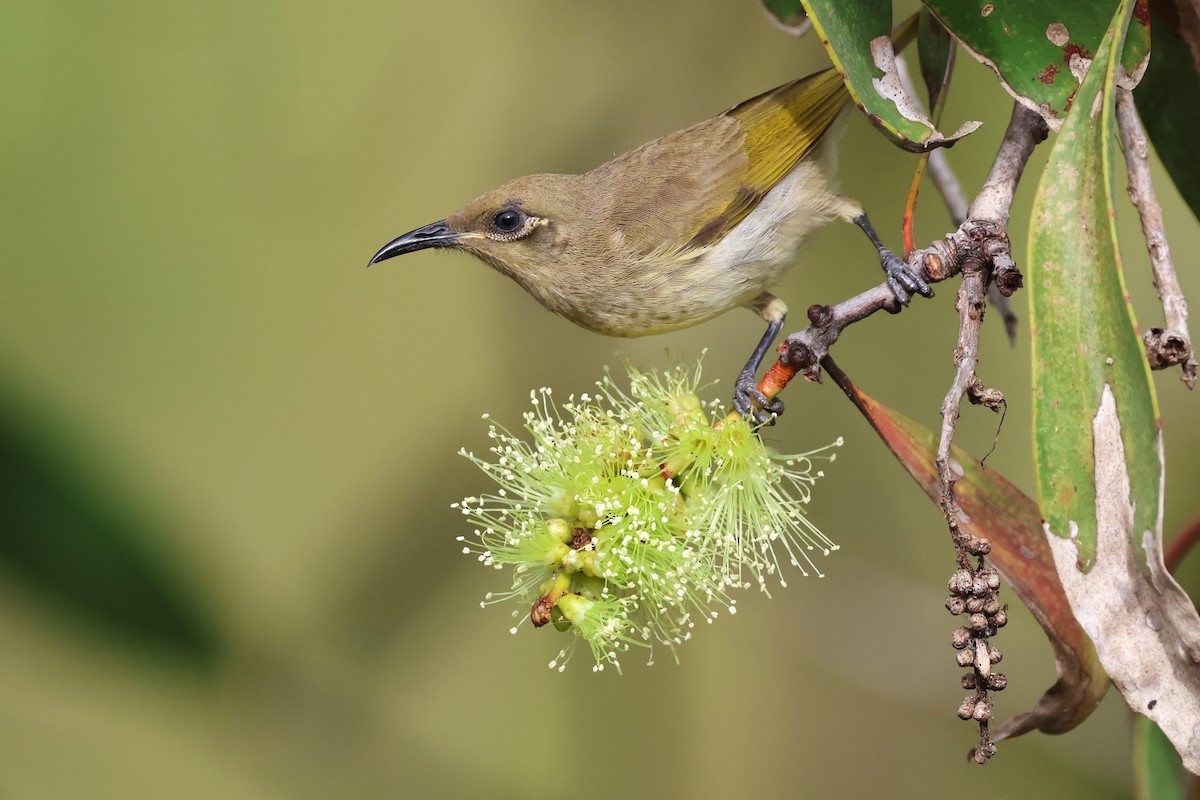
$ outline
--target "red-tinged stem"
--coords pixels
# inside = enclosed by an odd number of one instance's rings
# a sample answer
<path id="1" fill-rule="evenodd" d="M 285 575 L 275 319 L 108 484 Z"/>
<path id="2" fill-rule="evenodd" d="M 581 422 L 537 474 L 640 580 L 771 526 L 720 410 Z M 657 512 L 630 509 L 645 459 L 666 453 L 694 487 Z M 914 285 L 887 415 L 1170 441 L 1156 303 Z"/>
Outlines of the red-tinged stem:
<path id="1" fill-rule="evenodd" d="M 778 360 L 768 369 L 757 388 L 769 399 L 773 398 L 779 394 L 798 373 L 798 368 L 786 364 Z"/>
<path id="2" fill-rule="evenodd" d="M 799 372 L 798 368 L 785 363 L 781 360 L 777 360 L 768 370 L 758 384 L 757 388 L 767 399 L 771 399 L 778 395 Z M 719 429 L 728 423 L 740 419 L 740 414 L 736 411 L 731 411 L 726 417 L 715 423 L 714 427 Z"/>
<path id="3" fill-rule="evenodd" d="M 1196 515 L 1172 541 L 1164 556 L 1164 563 L 1169 572 L 1174 573 L 1182 561 L 1200 538 L 1200 515 Z"/>
<path id="4" fill-rule="evenodd" d="M 929 156 L 928 152 L 920 155 L 909 190 L 902 220 L 902 239 L 905 257 L 912 253 L 916 248 L 914 230 L 915 209 L 920 185 Z"/>

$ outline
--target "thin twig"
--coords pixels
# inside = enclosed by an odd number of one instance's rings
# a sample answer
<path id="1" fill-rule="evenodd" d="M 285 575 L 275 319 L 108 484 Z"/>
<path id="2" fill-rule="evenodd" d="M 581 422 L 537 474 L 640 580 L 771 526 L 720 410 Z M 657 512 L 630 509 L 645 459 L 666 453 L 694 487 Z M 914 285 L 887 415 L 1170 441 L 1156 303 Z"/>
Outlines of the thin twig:
<path id="1" fill-rule="evenodd" d="M 1169 572 L 1174 573 L 1184 558 L 1200 541 L 1200 514 L 1191 519 L 1183 529 L 1173 538 L 1169 547 L 1164 556 L 1164 564 Z"/>
<path id="2" fill-rule="evenodd" d="M 943 487 L 942 508 L 959 551 L 960 567 L 969 568 L 968 554 L 961 547 L 962 536 L 953 501 L 953 477 L 949 462 L 949 450 L 955 432 L 961 399 L 969 393 L 976 402 L 983 402 L 996 410 L 1002 401 L 993 390 L 985 390 L 975 372 L 978 356 L 979 330 L 982 324 L 986 286 L 993 280 L 1002 294 L 1011 295 L 1013 287 L 1005 276 L 1016 269 L 1008 246 L 998 247 L 996 239 L 988 239 L 962 263 L 962 279 L 955 304 L 960 316 L 959 335 L 955 352 L 956 374 L 941 406 L 943 420 L 935 464 Z M 990 222 L 1001 230 L 1006 228 L 1014 195 L 1025 165 L 1035 146 L 1046 137 L 1046 129 L 1041 117 L 1014 103 L 1014 111 L 989 175 L 968 211 L 971 221 Z"/>
<path id="3" fill-rule="evenodd" d="M 960 228 L 968 217 L 968 203 L 961 184 L 952 170 L 945 148 L 937 148 L 928 153 L 927 174 L 945 204 L 954 225 Z M 1015 344 L 1018 322 L 1009 299 L 994 285 L 989 285 L 987 294 L 988 302 L 1001 316 L 1010 344 Z M 897 72 L 906 91 L 914 103 L 919 103 L 917 91 L 910 72 L 903 57 L 897 57 Z"/>
<path id="4" fill-rule="evenodd" d="M 953 496 L 955 478 L 951 467 L 949 451 L 956 428 L 961 400 L 971 388 L 980 382 L 975 372 L 978 359 L 979 334 L 984 314 L 985 287 L 988 279 L 989 264 L 981 258 L 971 258 L 964 267 L 956 299 L 956 309 L 959 313 L 959 331 L 955 354 L 956 373 L 941 405 L 942 424 L 935 463 L 942 489 L 940 504 L 956 547 L 959 568 L 972 570 L 970 555 L 964 547 L 968 537 L 961 529 Z"/>
<path id="5" fill-rule="evenodd" d="M 935 463 L 942 489 L 940 503 L 955 545 L 959 570 L 951 577 L 947 608 L 953 614 L 971 613 L 971 626 L 956 630 L 953 644 L 959 652 L 958 663 L 973 670 L 963 677 L 963 687 L 975 690 L 960 706 L 959 716 L 979 723 L 979 745 L 970 752 L 973 761 L 984 764 L 996 751 L 989 732 L 991 703 L 988 692 L 1003 689 L 1007 679 L 990 669 L 1002 656 L 988 641 L 999 626 L 983 610 L 985 604 L 993 615 L 1002 611 L 995 594 L 1000 577 L 982 561 L 991 544 L 961 531 L 954 501 L 954 477 L 949 453 L 963 396 L 997 410 L 1004 401 L 999 392 L 985 387 L 975 373 L 985 294 L 990 284 L 1008 298 L 1023 282 L 1012 256 L 1006 227 L 1016 189 L 1032 150 L 1049 134 L 1043 118 L 1016 104 L 988 178 L 956 231 L 907 256 L 907 263 L 932 284 L 962 273 L 956 306 L 960 315 L 958 344 L 955 351 L 956 374 L 942 405 L 943 421 Z M 846 327 L 882 309 L 896 314 L 901 308 L 886 282 L 834 306 L 812 305 L 808 310 L 810 327 L 788 336 L 778 361 L 769 371 L 758 388 L 772 398 L 797 374 L 819 381 L 823 361 L 829 365 L 828 351 Z"/>
<path id="6" fill-rule="evenodd" d="M 964 395 L 997 411 L 1003 400 L 997 391 L 986 389 L 975 373 L 978 356 L 979 333 L 984 313 L 984 297 L 989 283 L 994 282 L 1001 294 L 1009 296 L 1020 283 L 1006 235 L 1002 238 L 994 236 L 983 239 L 976 250 L 961 262 L 963 276 L 955 303 L 960 317 L 958 342 L 955 351 L 956 374 L 942 404 L 941 411 L 943 419 L 935 463 L 942 485 L 941 506 L 957 548 L 960 567 L 970 570 L 969 555 L 963 547 L 965 540 L 957 521 L 957 513 L 953 500 L 953 479 L 949 452 L 956 428 L 960 404 Z M 990 225 L 1002 232 L 1006 230 L 1013 198 L 1026 163 L 1034 148 L 1048 134 L 1042 117 L 1015 103 L 1013 114 L 988 177 L 968 211 L 969 223 Z"/>
<path id="7" fill-rule="evenodd" d="M 968 218 L 991 220 L 1007 228 L 1015 190 L 1033 149 L 1049 135 L 1046 123 L 1040 116 L 1017 103 L 1014 107 L 1013 113 L 989 175 L 968 210 Z"/>
<path id="8" fill-rule="evenodd" d="M 944 149 L 940 148 L 930 152 L 928 171 L 931 180 L 942 197 L 954 224 L 959 227 L 965 222 L 968 210 L 968 204 L 962 188 L 949 163 L 948 158 Z"/>
<path id="9" fill-rule="evenodd" d="M 1004 247 L 996 247 L 998 239 L 987 239 L 962 265 L 962 277 L 955 302 L 960 322 L 955 355 L 956 373 L 941 405 L 942 423 L 935 464 L 941 486 L 940 504 L 954 543 L 959 570 L 951 579 L 947 608 L 954 614 L 960 603 L 978 602 L 969 590 L 989 572 L 982 555 L 991 545 L 962 530 L 954 497 L 955 476 L 949 454 L 964 395 L 997 411 L 1004 400 L 997 390 L 985 388 L 976 373 L 980 335 L 988 286 L 994 282 L 999 294 L 1006 297 L 1012 294 L 1011 275 L 1018 274 L 1005 236 Z M 1015 103 L 1013 114 L 987 180 L 966 214 L 970 220 L 992 223 L 1000 230 L 1006 230 L 1015 191 L 1032 149 L 1047 136 L 1043 120 Z M 1006 682 L 994 686 L 990 683 L 991 665 L 1000 655 L 989 642 L 996 629 L 985 616 L 979 615 L 981 625 L 964 627 L 955 633 L 955 647 L 968 643 L 959 653 L 965 657 L 972 648 L 977 656 L 965 659 L 973 669 L 964 679 L 964 686 L 975 690 L 960 707 L 959 716 L 979 722 L 979 743 L 970 756 L 977 763 L 984 763 L 996 752 L 989 731 L 990 709 L 989 689 L 1002 689 Z M 999 588 L 999 577 L 994 575 L 992 593 Z M 998 607 L 994 593 L 989 598 Z"/>
<path id="10" fill-rule="evenodd" d="M 897 314 L 902 308 L 885 282 L 833 306 L 815 305 L 808 308 L 809 328 L 789 335 L 781 348 L 783 364 L 813 380 L 819 379 L 820 363 L 845 328 L 881 310 Z M 907 262 L 929 283 L 940 282 L 962 273 L 964 263 L 985 247 L 985 242 L 993 242 L 988 252 L 1007 251 L 1009 241 L 1004 231 L 991 224 L 971 221 L 958 230 L 909 255 Z M 1008 277 L 1016 282 L 1013 288 L 1020 285 L 1020 276 L 1014 269 Z"/>
<path id="11" fill-rule="evenodd" d="M 950 165 L 944 149 L 938 149 L 931 152 L 928 167 L 930 178 L 941 195 L 955 225 L 960 226 L 965 222 L 968 212 L 968 204 L 960 184 Z M 1009 298 L 1001 293 L 995 284 L 989 284 L 987 294 L 988 304 L 1001 315 L 1010 344 L 1015 344 L 1019 321 L 1013 309 Z"/>
<path id="12" fill-rule="evenodd" d="M 1195 386 L 1198 364 L 1194 357 L 1187 326 L 1187 302 L 1179 283 L 1166 237 L 1161 206 L 1158 201 L 1149 172 L 1147 139 L 1136 110 L 1131 91 L 1118 88 L 1116 99 L 1116 115 L 1127 167 L 1129 197 L 1139 214 L 1150 257 L 1154 285 L 1164 311 L 1164 328 L 1150 328 L 1143 336 L 1147 357 L 1152 369 L 1164 369 L 1178 364 L 1182 365 L 1182 379 L 1191 389 Z"/>
<path id="13" fill-rule="evenodd" d="M 1020 287 L 1022 279 L 1013 262 L 1006 228 L 1012 199 L 1025 164 L 1037 143 L 1045 139 L 1048 130 L 1041 117 L 1017 105 L 987 181 L 969 210 L 969 219 L 955 231 L 908 256 L 907 261 L 927 282 L 936 283 L 960 274 L 967 260 L 981 256 L 993 265 L 992 279 L 1006 297 Z M 885 282 L 866 291 L 833 306 L 815 305 L 808 309 L 809 328 L 789 335 L 782 346 L 780 362 L 768 372 L 761 390 L 771 398 L 797 373 L 813 380 L 819 379 L 821 362 L 846 327 L 881 310 L 896 313 L 902 309 Z"/>

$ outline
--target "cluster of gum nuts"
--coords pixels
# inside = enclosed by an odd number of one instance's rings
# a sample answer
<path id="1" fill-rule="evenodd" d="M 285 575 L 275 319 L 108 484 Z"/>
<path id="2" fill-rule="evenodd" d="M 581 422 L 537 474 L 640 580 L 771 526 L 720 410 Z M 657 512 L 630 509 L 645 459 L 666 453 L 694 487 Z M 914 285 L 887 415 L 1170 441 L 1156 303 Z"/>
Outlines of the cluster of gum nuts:
<path id="1" fill-rule="evenodd" d="M 948 582 L 949 596 L 946 601 L 946 608 L 955 616 L 967 615 L 966 624 L 952 632 L 952 645 L 957 650 L 956 661 L 959 666 L 972 669 L 962 676 L 962 687 L 975 692 L 965 697 L 957 712 L 961 719 L 987 723 L 992 712 L 987 692 L 1004 690 L 1008 682 L 1005 675 L 991 668 L 1002 660 L 1002 652 L 988 642 L 1007 622 L 1007 606 L 999 603 L 1000 576 L 994 568 L 987 566 L 974 571 L 965 568 L 955 571 Z M 991 551 L 987 540 L 974 538 L 964 548 L 973 555 L 982 556 Z M 994 753 L 994 746 L 990 742 L 973 757 L 985 760 Z"/>

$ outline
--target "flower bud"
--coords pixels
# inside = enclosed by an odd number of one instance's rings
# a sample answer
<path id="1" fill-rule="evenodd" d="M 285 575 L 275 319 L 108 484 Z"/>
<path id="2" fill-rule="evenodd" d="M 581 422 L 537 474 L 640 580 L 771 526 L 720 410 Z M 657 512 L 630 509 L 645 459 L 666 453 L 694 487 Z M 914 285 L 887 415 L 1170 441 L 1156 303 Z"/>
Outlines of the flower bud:
<path id="1" fill-rule="evenodd" d="M 547 520 L 545 524 L 548 532 L 557 540 L 565 544 L 569 544 L 573 536 L 573 526 L 566 519 L 560 518 L 553 518 Z"/>
<path id="2" fill-rule="evenodd" d="M 578 512 L 578 504 L 575 496 L 563 489 L 559 489 L 551 496 L 549 505 L 552 511 L 565 518 L 572 518 L 576 516 Z"/>
<path id="3" fill-rule="evenodd" d="M 581 505 L 578 512 L 578 518 L 585 527 L 590 529 L 594 529 L 600 520 L 600 516 L 593 505 L 588 504 L 586 505 Z"/>

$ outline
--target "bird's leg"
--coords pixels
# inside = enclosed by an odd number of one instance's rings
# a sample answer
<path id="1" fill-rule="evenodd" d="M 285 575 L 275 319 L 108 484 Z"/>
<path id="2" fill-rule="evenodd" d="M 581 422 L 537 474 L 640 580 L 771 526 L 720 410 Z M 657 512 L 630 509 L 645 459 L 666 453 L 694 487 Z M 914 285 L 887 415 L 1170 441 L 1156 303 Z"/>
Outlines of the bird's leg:
<path id="1" fill-rule="evenodd" d="M 757 389 L 756 371 L 785 323 L 787 311 L 786 305 L 771 293 L 763 292 L 752 302 L 751 307 L 767 321 L 768 327 L 736 381 L 733 405 L 740 414 L 758 425 L 774 424 L 775 418 L 783 413 L 784 403 L 777 398 L 769 398 Z"/>
<path id="2" fill-rule="evenodd" d="M 934 290 L 904 261 L 884 245 L 871 224 L 865 212 L 862 211 L 849 220 L 861 228 L 878 251 L 881 266 L 886 274 L 887 283 L 898 302 L 904 306 L 908 305 L 912 295 L 919 294 L 925 297 L 933 297 Z"/>

